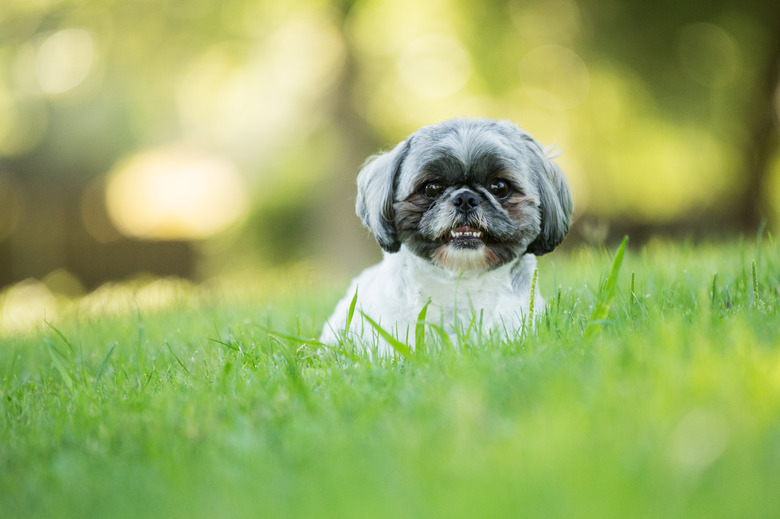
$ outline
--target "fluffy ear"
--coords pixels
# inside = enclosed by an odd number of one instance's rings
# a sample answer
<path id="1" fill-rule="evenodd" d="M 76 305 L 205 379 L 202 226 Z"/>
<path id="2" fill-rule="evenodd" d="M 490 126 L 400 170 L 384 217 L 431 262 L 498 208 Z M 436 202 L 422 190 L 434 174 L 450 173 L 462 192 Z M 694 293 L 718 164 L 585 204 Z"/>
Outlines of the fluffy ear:
<path id="1" fill-rule="evenodd" d="M 528 247 L 527 252 L 539 256 L 550 252 L 561 242 L 568 232 L 573 206 L 573 202 L 566 178 L 561 169 L 547 156 L 539 143 L 528 136 L 524 137 L 533 156 L 531 163 L 534 170 L 532 174 L 536 182 L 540 198 L 541 226 L 540 234 Z"/>
<path id="2" fill-rule="evenodd" d="M 394 200 L 396 183 L 404 159 L 408 152 L 411 139 L 407 139 L 392 150 L 369 158 L 362 168 L 357 178 L 358 189 L 356 207 L 356 212 L 364 224 L 374 235 L 380 246 L 387 252 L 398 252 L 401 244 L 397 237 L 394 221 Z"/>

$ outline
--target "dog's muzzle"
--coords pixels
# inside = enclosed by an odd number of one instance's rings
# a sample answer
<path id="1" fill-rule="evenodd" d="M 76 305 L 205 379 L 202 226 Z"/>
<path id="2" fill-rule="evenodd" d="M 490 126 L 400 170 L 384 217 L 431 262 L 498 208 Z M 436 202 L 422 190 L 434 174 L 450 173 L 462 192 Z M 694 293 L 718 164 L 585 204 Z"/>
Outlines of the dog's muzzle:
<path id="1" fill-rule="evenodd" d="M 457 212 L 463 214 L 467 214 L 479 207 L 481 201 L 478 194 L 468 189 L 463 189 L 455 194 L 452 199 L 451 203 L 455 207 Z"/>

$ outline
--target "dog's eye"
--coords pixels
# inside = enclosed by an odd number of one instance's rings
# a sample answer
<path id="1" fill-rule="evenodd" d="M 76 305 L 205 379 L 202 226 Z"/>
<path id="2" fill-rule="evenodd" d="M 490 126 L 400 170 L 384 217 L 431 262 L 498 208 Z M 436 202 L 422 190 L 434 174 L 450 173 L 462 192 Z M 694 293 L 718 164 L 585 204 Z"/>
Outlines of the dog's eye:
<path id="1" fill-rule="evenodd" d="M 496 197 L 500 199 L 506 198 L 510 194 L 510 189 L 509 185 L 505 180 L 499 179 L 495 179 L 490 183 L 489 187 L 489 191 Z"/>
<path id="2" fill-rule="evenodd" d="M 443 188 L 442 184 L 435 182 L 428 182 L 424 187 L 423 192 L 426 197 L 430 198 L 434 198 L 438 196 L 442 192 Z"/>

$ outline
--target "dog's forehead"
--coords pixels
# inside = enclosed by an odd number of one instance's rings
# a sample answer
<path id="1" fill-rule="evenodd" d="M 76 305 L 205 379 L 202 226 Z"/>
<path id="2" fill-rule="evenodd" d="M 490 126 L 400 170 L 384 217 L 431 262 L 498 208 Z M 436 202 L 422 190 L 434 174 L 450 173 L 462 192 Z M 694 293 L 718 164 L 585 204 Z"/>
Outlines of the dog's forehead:
<path id="1" fill-rule="evenodd" d="M 398 187 L 403 197 L 415 190 L 415 185 L 422 174 L 429 173 L 454 181 L 460 180 L 466 182 L 477 177 L 487 176 L 502 168 L 519 182 L 524 182 L 526 174 L 528 157 L 523 152 L 522 138 L 524 134 L 516 128 L 505 127 L 493 121 L 455 120 L 433 126 L 423 128 L 411 136 L 412 141 L 409 154 L 404 163 Z"/>

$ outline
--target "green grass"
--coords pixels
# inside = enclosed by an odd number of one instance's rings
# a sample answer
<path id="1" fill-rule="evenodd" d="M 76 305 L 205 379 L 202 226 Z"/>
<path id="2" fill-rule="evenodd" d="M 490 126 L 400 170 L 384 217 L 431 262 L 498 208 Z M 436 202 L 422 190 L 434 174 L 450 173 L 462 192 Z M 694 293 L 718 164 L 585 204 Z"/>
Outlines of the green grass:
<path id="1" fill-rule="evenodd" d="M 654 243 L 613 262 L 615 250 L 584 249 L 541 258 L 538 289 L 546 298 L 546 307 L 536 304 L 537 325 L 516 341 L 504 343 L 472 333 L 455 349 L 434 328 L 418 327 L 414 336 L 426 345 L 418 353 L 374 361 L 347 344 L 343 351 L 321 350 L 296 338 L 313 338 L 344 287 L 326 291 L 301 281 L 235 289 L 213 284 L 198 287 L 175 281 L 110 286 L 78 301 L 61 301 L 31 328 L 0 330 L 0 515 L 4 517 L 372 517 L 632 517 L 778 517 L 780 497 L 780 247 L 769 239 L 757 244 L 740 241 L 711 245 Z"/>

